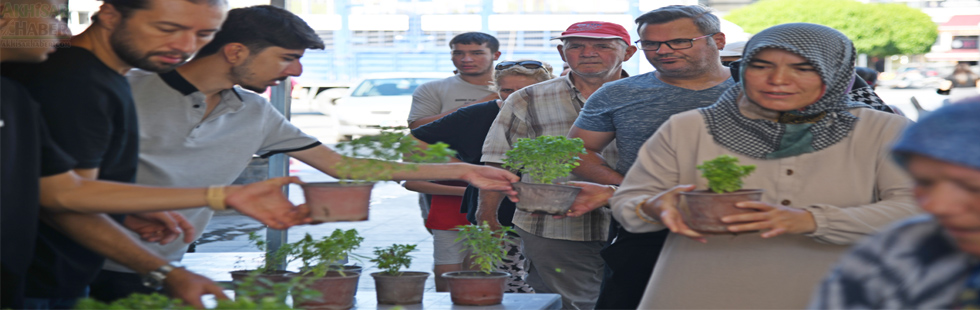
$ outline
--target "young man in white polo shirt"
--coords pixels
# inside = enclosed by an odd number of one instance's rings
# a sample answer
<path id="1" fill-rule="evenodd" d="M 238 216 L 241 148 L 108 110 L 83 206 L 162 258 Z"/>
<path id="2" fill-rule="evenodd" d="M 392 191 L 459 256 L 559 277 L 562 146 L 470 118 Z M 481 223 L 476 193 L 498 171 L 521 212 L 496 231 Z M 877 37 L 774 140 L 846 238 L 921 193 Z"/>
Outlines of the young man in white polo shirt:
<path id="1" fill-rule="evenodd" d="M 158 185 L 229 184 L 240 174 L 254 154 L 269 155 L 277 153 L 286 153 L 328 174 L 337 176 L 333 167 L 342 157 L 292 125 L 263 98 L 254 92 L 260 92 L 290 76 L 299 76 L 303 69 L 299 61 L 307 48 L 324 49 L 322 41 L 304 21 L 290 12 L 271 6 L 255 6 L 230 11 L 226 20 L 212 42 L 202 48 L 194 59 L 173 71 L 165 73 L 134 72 L 128 76 L 136 103 L 141 133 L 137 183 Z M 463 164 L 422 165 L 419 170 L 395 174 L 394 179 L 462 179 L 484 188 L 510 191 L 509 182 L 516 181 L 517 177 L 503 170 Z M 117 299 L 134 292 L 145 292 L 136 273 L 110 260 L 92 286 L 92 296 L 105 300 Z M 171 260 L 180 260 L 190 243 L 179 240 L 166 245 L 144 242 L 145 246 Z M 213 214 L 207 207 L 180 211 L 195 228 L 197 240 Z"/>

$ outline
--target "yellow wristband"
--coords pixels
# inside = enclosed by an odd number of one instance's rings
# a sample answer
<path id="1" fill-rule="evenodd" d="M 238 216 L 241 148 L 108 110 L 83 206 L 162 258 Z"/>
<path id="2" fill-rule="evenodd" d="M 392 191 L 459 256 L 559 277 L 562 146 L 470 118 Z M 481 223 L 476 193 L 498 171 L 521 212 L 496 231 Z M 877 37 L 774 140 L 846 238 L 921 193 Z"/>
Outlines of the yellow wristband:
<path id="1" fill-rule="evenodd" d="M 227 209 L 227 205 L 225 204 L 225 200 L 226 196 L 224 190 L 226 186 L 220 185 L 213 185 L 208 188 L 206 195 L 206 200 L 209 207 L 213 210 L 218 211 Z"/>
<path id="2" fill-rule="evenodd" d="M 646 200 L 644 200 L 639 203 L 635 206 L 635 211 L 638 217 L 645 222 L 656 225 L 662 225 L 641 210 L 641 206 L 646 203 Z"/>

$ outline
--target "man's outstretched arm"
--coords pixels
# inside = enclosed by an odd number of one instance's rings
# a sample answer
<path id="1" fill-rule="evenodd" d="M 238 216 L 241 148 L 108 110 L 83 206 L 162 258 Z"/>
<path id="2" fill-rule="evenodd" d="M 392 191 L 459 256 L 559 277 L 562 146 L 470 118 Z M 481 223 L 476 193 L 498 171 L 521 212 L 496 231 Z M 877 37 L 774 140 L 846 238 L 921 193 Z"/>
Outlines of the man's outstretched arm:
<path id="1" fill-rule="evenodd" d="M 393 174 L 391 180 L 462 180 L 482 190 L 501 191 L 510 196 L 517 196 L 510 184 L 519 180 L 517 176 L 505 170 L 498 168 L 461 163 L 447 163 L 443 164 L 418 164 L 418 169 L 411 171 L 401 171 Z M 286 153 L 333 177 L 339 177 L 335 167 L 344 156 L 323 145 L 300 151 Z M 357 161 L 367 161 L 371 159 L 353 159 Z"/>
<path id="2" fill-rule="evenodd" d="M 40 202 L 49 212 L 66 211 L 98 213 L 127 213 L 178 209 L 198 207 L 209 205 L 207 188 L 162 188 L 87 179 L 72 172 L 66 172 L 59 174 L 41 178 L 40 184 L 41 192 Z M 281 188 L 290 183 L 300 183 L 297 177 L 282 177 L 240 186 L 224 186 L 220 188 L 222 193 L 214 200 L 221 203 L 276 229 L 284 229 L 294 225 L 309 223 L 308 209 L 294 207 L 283 194 Z"/>

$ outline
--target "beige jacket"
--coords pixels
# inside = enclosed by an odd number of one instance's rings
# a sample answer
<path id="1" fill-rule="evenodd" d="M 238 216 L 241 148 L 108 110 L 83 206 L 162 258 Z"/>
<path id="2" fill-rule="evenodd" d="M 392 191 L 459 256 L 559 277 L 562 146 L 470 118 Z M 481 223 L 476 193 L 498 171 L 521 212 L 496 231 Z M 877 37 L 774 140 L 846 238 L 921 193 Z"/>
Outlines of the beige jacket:
<path id="1" fill-rule="evenodd" d="M 696 109 L 673 116 L 641 148 L 636 162 L 627 174 L 621 188 L 612 199 L 613 216 L 631 232 L 649 232 L 664 229 L 663 225 L 653 225 L 638 219 L 635 210 L 637 204 L 678 184 L 696 184 L 698 189 L 706 189 L 707 181 L 700 177 L 696 165 L 723 154 L 737 156 L 742 164 L 756 164 L 756 171 L 745 179 L 745 188 L 760 188 L 765 190 L 762 201 L 806 209 L 814 215 L 818 229 L 810 235 L 786 235 L 763 240 L 758 233 L 709 237 L 706 245 L 678 235 L 670 235 L 651 278 L 640 308 L 805 308 L 813 290 L 826 272 L 848 246 L 894 221 L 919 213 L 913 198 L 911 179 L 890 159 L 889 146 L 909 123 L 904 117 L 867 109 L 851 109 L 852 113 L 860 118 L 850 135 L 838 143 L 820 151 L 787 158 L 764 160 L 745 157 L 717 144 L 709 134 L 702 116 Z"/>

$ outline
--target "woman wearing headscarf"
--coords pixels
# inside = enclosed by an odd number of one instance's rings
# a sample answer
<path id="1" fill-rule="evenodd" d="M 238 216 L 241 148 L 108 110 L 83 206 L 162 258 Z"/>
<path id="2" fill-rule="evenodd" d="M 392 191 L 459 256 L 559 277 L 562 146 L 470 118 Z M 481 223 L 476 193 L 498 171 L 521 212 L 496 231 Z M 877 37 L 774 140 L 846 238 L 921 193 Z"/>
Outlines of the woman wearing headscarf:
<path id="1" fill-rule="evenodd" d="M 740 83 L 732 87 L 712 106 L 675 115 L 646 142 L 612 202 L 614 216 L 632 233 L 671 230 L 639 309 L 664 308 L 804 308 L 821 277 L 848 246 L 893 221 L 916 214 L 909 178 L 888 157 L 888 146 L 910 121 L 900 116 L 878 111 L 846 97 L 854 75 L 854 46 L 842 33 L 821 25 L 797 23 L 774 26 L 753 36 L 744 51 Z M 699 175 L 696 165 L 724 154 L 736 156 L 742 164 L 756 165 L 756 170 L 744 180 L 745 187 L 765 190 L 760 202 L 740 202 L 736 206 L 755 211 L 723 218 L 733 235 L 701 235 L 686 226 L 677 210 L 681 191 L 707 188 L 707 181 Z"/>

